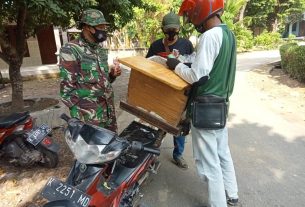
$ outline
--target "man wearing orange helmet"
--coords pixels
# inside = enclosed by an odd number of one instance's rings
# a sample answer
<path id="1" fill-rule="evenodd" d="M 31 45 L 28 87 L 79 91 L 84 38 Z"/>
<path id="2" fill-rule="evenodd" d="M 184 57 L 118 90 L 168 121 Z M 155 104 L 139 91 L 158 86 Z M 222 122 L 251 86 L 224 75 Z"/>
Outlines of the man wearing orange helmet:
<path id="1" fill-rule="evenodd" d="M 215 127 L 212 129 L 201 124 L 197 124 L 194 117 L 203 117 L 206 115 L 198 116 L 195 107 L 194 100 L 199 100 L 198 98 L 216 97 L 222 99 L 224 104 L 229 102 L 229 98 L 233 91 L 236 67 L 236 48 L 235 37 L 224 23 L 223 25 L 220 17 L 223 11 L 224 5 L 224 0 L 184 0 L 180 8 L 179 15 L 183 15 L 186 20 L 194 25 L 197 31 L 201 33 L 197 47 L 196 56 L 190 67 L 180 62 L 174 58 L 168 58 L 167 63 L 168 67 L 173 70 L 185 80 L 194 86 L 191 98 L 188 105 L 188 113 L 190 118 L 193 114 L 191 132 L 192 130 L 193 148 L 194 156 L 199 176 L 208 183 L 209 205 L 213 207 L 225 207 L 228 205 L 238 205 L 238 191 L 234 167 L 228 143 L 228 132 L 226 127 Z M 208 102 L 213 104 L 214 102 Z"/>

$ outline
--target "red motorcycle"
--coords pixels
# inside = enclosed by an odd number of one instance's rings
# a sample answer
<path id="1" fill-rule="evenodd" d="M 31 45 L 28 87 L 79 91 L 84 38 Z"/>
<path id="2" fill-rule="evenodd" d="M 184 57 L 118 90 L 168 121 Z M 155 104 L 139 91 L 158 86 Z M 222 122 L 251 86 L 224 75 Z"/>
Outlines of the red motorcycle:
<path id="1" fill-rule="evenodd" d="M 109 207 L 130 207 L 139 206 L 140 198 L 140 187 L 150 173 L 156 173 L 160 165 L 157 159 L 160 152 L 159 148 L 154 145 L 164 138 L 164 133 L 134 121 L 118 136 L 112 131 L 92 125 L 84 123 L 76 119 L 71 119 L 65 115 L 61 117 L 68 122 L 68 126 L 65 132 L 65 138 L 68 145 L 76 158 L 65 183 L 54 177 L 50 178 L 41 193 L 43 197 L 51 201 L 43 206 L 46 207 Z"/>
<path id="2" fill-rule="evenodd" d="M 14 113 L 7 116 L 0 116 L 0 157 L 9 160 L 10 163 L 20 166 L 27 167 L 32 166 L 35 164 L 39 164 L 45 167 L 52 168 L 56 167 L 58 163 L 58 157 L 57 153 L 59 148 L 58 144 L 55 143 L 49 135 L 50 135 L 51 130 L 48 126 L 44 124 L 38 127 L 33 127 L 33 119 L 28 112 L 23 112 L 19 113 Z"/>

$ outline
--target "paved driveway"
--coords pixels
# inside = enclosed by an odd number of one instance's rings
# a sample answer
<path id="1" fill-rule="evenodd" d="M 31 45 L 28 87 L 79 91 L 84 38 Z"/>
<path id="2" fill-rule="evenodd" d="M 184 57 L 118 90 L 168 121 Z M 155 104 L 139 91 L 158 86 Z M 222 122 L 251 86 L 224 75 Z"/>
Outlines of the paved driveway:
<path id="1" fill-rule="evenodd" d="M 257 88 L 250 85 L 247 80 L 247 73 L 253 69 L 257 68 L 264 64 L 273 62 L 279 60 L 279 51 L 268 51 L 266 52 L 255 52 L 242 54 L 238 55 L 238 67 L 235 90 L 231 100 L 230 119 L 228 124 L 231 150 L 236 170 L 242 206 L 257 207 L 283 206 L 296 207 L 305 206 L 305 153 L 305 125 L 303 116 L 288 116 L 273 108 L 264 102 L 262 93 Z M 167 207 L 198 207 L 203 205 L 207 200 L 207 186 L 198 179 L 192 157 L 191 138 L 188 137 L 186 145 L 185 157 L 191 167 L 186 171 L 179 169 L 171 163 L 171 155 L 173 148 L 172 138 L 168 136 L 162 146 L 162 153 L 160 157 L 162 164 L 158 175 L 151 176 L 152 181 L 145 186 L 143 190 L 144 196 L 143 201 L 150 206 Z M 123 112 L 119 115 L 119 126 L 124 127 L 133 117 Z"/>

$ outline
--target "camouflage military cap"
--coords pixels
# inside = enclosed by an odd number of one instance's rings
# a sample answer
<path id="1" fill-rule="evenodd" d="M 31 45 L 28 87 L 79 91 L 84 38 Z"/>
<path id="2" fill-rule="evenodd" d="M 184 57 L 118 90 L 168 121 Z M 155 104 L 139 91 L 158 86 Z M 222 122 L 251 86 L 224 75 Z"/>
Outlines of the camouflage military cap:
<path id="1" fill-rule="evenodd" d="M 81 18 L 81 23 L 83 23 L 91 26 L 95 26 L 101 24 L 109 24 L 105 19 L 103 13 L 101 11 L 94 9 L 88 9 L 84 11 Z"/>

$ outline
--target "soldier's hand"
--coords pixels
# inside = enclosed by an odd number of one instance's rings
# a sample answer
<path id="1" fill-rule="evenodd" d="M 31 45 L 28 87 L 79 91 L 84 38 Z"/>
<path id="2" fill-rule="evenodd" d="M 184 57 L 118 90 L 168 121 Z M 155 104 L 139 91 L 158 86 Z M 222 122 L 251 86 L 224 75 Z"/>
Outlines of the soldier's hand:
<path id="1" fill-rule="evenodd" d="M 118 58 L 116 58 L 113 60 L 113 64 L 115 65 L 111 66 L 111 72 L 110 70 L 111 76 L 116 77 L 121 75 L 121 70 L 119 62 L 118 63 Z"/>
<path id="2" fill-rule="evenodd" d="M 111 76 L 116 77 L 120 76 L 122 71 L 121 70 L 120 66 L 118 64 L 117 66 L 113 66 L 111 67 L 111 71 L 110 72 Z"/>

